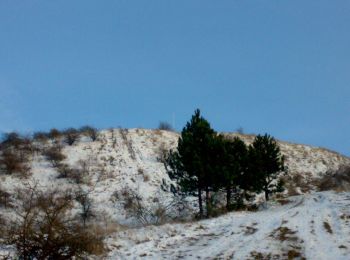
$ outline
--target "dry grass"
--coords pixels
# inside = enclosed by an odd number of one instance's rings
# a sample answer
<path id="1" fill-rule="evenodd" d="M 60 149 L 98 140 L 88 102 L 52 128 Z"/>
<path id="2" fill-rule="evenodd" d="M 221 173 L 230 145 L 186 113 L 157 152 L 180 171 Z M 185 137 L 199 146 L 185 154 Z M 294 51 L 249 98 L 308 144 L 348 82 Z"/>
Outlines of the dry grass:
<path id="1" fill-rule="evenodd" d="M 328 233 L 333 234 L 332 228 L 331 227 L 329 223 L 325 221 L 324 220 L 323 225 L 324 227 Z"/>
<path id="2" fill-rule="evenodd" d="M 287 199 L 277 199 L 277 202 L 281 204 L 281 205 L 285 205 L 290 203 L 291 201 Z"/>
<path id="3" fill-rule="evenodd" d="M 293 231 L 287 227 L 280 226 L 279 228 L 275 229 L 271 235 L 273 237 L 274 237 L 280 241 L 297 241 L 298 239 L 299 238 L 295 236 L 296 232 L 297 231 Z"/>
<path id="4" fill-rule="evenodd" d="M 272 256 L 271 253 L 268 254 L 255 251 L 254 251 L 250 253 L 250 257 L 251 255 L 252 259 L 259 260 L 270 260 L 274 258 Z M 276 255 L 277 257 L 279 256 L 277 255 Z"/>
<path id="5" fill-rule="evenodd" d="M 292 249 L 288 251 L 287 254 L 288 260 L 297 259 L 306 259 L 303 257 L 301 257 L 301 253 L 298 251 L 294 249 Z"/>

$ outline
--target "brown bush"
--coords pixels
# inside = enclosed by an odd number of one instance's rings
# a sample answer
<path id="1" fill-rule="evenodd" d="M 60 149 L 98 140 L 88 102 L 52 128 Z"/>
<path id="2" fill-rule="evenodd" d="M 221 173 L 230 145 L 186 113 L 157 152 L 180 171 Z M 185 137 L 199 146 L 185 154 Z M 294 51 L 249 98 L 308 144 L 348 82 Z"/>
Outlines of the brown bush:
<path id="1" fill-rule="evenodd" d="M 67 158 L 66 157 L 62 152 L 62 151 L 61 147 L 57 146 L 54 146 L 44 151 L 43 154 L 46 158 L 52 165 L 52 166 L 56 168 L 60 166 L 63 160 Z"/>
<path id="2" fill-rule="evenodd" d="M 5 133 L 2 139 L 3 139 L 2 143 L 2 147 L 13 147 L 17 148 L 21 146 L 25 141 L 25 139 L 17 133 L 15 132 L 11 132 L 9 133 Z"/>
<path id="3" fill-rule="evenodd" d="M 158 130 L 173 131 L 174 131 L 174 130 L 171 124 L 167 122 L 163 121 L 162 121 L 159 123 Z"/>
<path id="4" fill-rule="evenodd" d="M 12 206 L 12 201 L 11 194 L 6 191 L 0 187 L 0 207 L 9 208 L 7 207 L 12 207 L 13 205 Z"/>
<path id="5" fill-rule="evenodd" d="M 18 173 L 25 174 L 29 173 L 30 168 L 28 164 L 28 159 L 26 155 L 25 157 L 25 154 L 19 152 L 15 152 L 10 150 L 6 150 L 4 151 L 3 151 L 0 157 L 0 166 L 3 171 L 7 174 L 11 174 Z"/>
<path id="6" fill-rule="evenodd" d="M 95 216 L 92 205 L 92 200 L 91 200 L 89 192 L 80 189 L 76 192 L 75 196 L 75 200 L 79 203 L 80 207 L 80 211 L 79 215 L 83 223 L 84 228 L 85 227 L 87 222 L 88 221 Z"/>
<path id="7" fill-rule="evenodd" d="M 157 154 L 157 161 L 161 163 L 165 164 L 165 162 L 166 162 L 169 155 L 169 151 L 166 147 L 165 143 L 161 143 L 156 152 Z"/>
<path id="8" fill-rule="evenodd" d="M 48 140 L 49 138 L 50 140 L 50 134 L 45 132 L 35 132 L 33 135 L 33 140 L 41 142 L 47 142 Z"/>
<path id="9" fill-rule="evenodd" d="M 96 128 L 89 126 L 84 126 L 79 129 L 79 131 L 84 135 L 90 137 L 92 141 L 96 141 L 98 137 L 98 132 Z"/>
<path id="10" fill-rule="evenodd" d="M 69 128 L 65 130 L 64 130 L 63 134 L 64 136 L 64 140 L 67 144 L 71 146 L 72 145 L 78 140 L 80 134 L 79 131 L 74 128 Z"/>
<path id="11" fill-rule="evenodd" d="M 69 167 L 67 164 L 60 164 L 57 170 L 59 174 L 57 178 L 66 178 L 72 180 L 74 183 L 79 184 L 83 183 L 83 179 L 84 175 L 82 171 L 80 169 L 74 168 Z"/>
<path id="12" fill-rule="evenodd" d="M 341 191 L 349 191 L 350 189 L 350 166 L 346 165 L 348 166 L 341 166 L 338 170 L 334 171 L 330 171 L 322 178 L 316 183 L 316 185 L 320 191 L 334 190 Z"/>
<path id="13" fill-rule="evenodd" d="M 48 136 L 51 140 L 57 140 L 62 136 L 62 132 L 57 129 L 53 128 L 49 131 Z"/>
<path id="14" fill-rule="evenodd" d="M 12 222 L 8 233 L 7 244 L 15 246 L 19 259 L 70 259 L 74 257 L 82 257 L 87 254 L 91 254 L 95 252 L 96 248 L 103 248 L 103 235 L 97 236 L 90 232 L 77 222 L 75 217 L 69 214 L 72 207 L 72 196 L 68 193 L 62 193 L 56 190 L 44 193 L 37 191 L 35 187 L 21 191 L 20 195 L 22 202 L 20 209 L 16 212 L 18 217 Z"/>

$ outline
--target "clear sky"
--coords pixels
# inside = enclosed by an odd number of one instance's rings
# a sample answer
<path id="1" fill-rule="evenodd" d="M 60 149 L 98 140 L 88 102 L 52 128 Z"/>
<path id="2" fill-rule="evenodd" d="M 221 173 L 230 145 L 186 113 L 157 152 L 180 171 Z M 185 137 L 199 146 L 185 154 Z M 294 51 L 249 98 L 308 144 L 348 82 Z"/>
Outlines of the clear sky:
<path id="1" fill-rule="evenodd" d="M 233 131 L 241 126 L 248 133 L 269 133 L 279 139 L 326 147 L 350 156 L 350 0 L 254 1 L 156 0 L 116 0 L 112 1 L 64 0 L 0 0 L 0 131 L 16 130 L 24 132 L 90 124 L 99 128 L 116 127 L 134 127 L 155 128 L 161 120 L 175 123 L 175 127 L 180 130 L 196 108 L 200 108 L 203 114 L 217 131 Z"/>

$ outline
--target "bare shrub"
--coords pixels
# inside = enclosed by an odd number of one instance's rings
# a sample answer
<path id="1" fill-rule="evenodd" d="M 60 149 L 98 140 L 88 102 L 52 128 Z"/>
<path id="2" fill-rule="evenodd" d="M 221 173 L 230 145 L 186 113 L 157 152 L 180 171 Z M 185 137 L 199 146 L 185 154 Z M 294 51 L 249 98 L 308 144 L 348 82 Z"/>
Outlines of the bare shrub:
<path id="1" fill-rule="evenodd" d="M 79 129 L 79 130 L 82 134 L 88 136 L 92 141 L 96 141 L 98 137 L 98 132 L 96 128 L 89 126 L 84 126 Z"/>
<path id="2" fill-rule="evenodd" d="M 191 214 L 188 206 L 184 199 L 179 197 L 174 197 L 174 199 L 170 201 L 153 200 L 153 203 L 149 204 L 145 203 L 140 195 L 135 191 L 125 188 L 121 192 L 122 197 L 118 194 L 113 195 L 114 199 L 122 200 L 123 205 L 126 212 L 129 216 L 134 218 L 142 225 L 151 225 L 149 224 L 157 225 L 165 223 L 169 221 L 177 220 L 179 221 L 187 218 L 188 219 Z"/>
<path id="3" fill-rule="evenodd" d="M 33 140 L 40 142 L 47 142 L 50 138 L 50 137 L 49 133 L 43 132 L 35 132 L 33 135 Z"/>
<path id="4" fill-rule="evenodd" d="M 2 147 L 13 147 L 17 148 L 24 144 L 25 141 L 24 138 L 17 133 L 15 132 L 11 132 L 9 133 L 5 133 L 2 139 L 3 139 L 2 143 Z"/>
<path id="5" fill-rule="evenodd" d="M 66 157 L 62 152 L 62 148 L 59 146 L 53 146 L 43 152 L 43 154 L 46 158 L 51 164 L 52 166 L 56 168 L 60 167 L 61 164 L 64 159 L 66 159 Z"/>
<path id="6" fill-rule="evenodd" d="M 170 131 L 174 132 L 175 131 L 173 127 L 170 123 L 164 121 L 160 121 L 158 126 L 158 130 Z"/>
<path id="7" fill-rule="evenodd" d="M 334 171 L 330 171 L 326 173 L 326 175 L 317 182 L 316 185 L 320 191 L 334 190 L 341 191 L 349 191 L 350 189 L 350 166 L 346 165 L 348 166 L 341 166 L 338 170 Z"/>
<path id="8" fill-rule="evenodd" d="M 156 150 L 157 156 L 157 161 L 162 163 L 165 164 L 167 160 L 169 152 L 169 151 L 166 147 L 165 143 L 161 143 L 160 147 L 159 145 L 157 152 Z"/>
<path id="9" fill-rule="evenodd" d="M 27 137 L 24 137 L 15 132 L 11 132 L 11 133 L 4 134 L 3 139 L 1 143 L 1 147 L 0 147 L 2 151 L 14 151 L 19 154 L 20 154 L 21 157 L 27 157 L 32 154 L 33 154 L 34 151 L 31 139 Z"/>
<path id="10" fill-rule="evenodd" d="M 53 128 L 49 131 L 48 136 L 49 138 L 54 141 L 59 139 L 62 135 L 62 132 L 55 128 Z"/>
<path id="11" fill-rule="evenodd" d="M 158 129 L 161 130 L 170 131 L 174 131 L 174 130 L 171 124 L 167 122 L 163 121 L 161 121 L 158 126 Z"/>
<path id="12" fill-rule="evenodd" d="M 150 179 L 149 175 L 145 174 L 143 176 L 143 180 L 144 182 L 148 182 Z"/>
<path id="13" fill-rule="evenodd" d="M 7 222 L 5 218 L 1 215 L 0 216 L 0 244 L 4 238 L 5 239 L 6 239 L 7 233 Z M 0 256 L 2 256 L 1 253 Z"/>
<path id="14" fill-rule="evenodd" d="M 63 131 L 64 138 L 64 141 L 69 145 L 71 146 L 72 145 L 78 140 L 79 136 L 79 131 L 74 128 L 69 128 Z"/>
<path id="15" fill-rule="evenodd" d="M 20 195 L 22 202 L 20 206 L 16 211 L 16 217 L 11 223 L 7 240 L 7 244 L 15 246 L 19 259 L 70 259 L 74 257 L 83 257 L 87 254 L 94 253 L 94 248 L 98 245 L 103 248 L 102 237 L 98 237 L 85 228 L 77 222 L 75 217 L 70 212 L 72 205 L 72 196 L 68 193 L 63 193 L 56 190 L 44 193 L 39 191 L 34 187 L 21 191 Z"/>
<path id="16" fill-rule="evenodd" d="M 80 188 L 76 193 L 75 195 L 75 199 L 80 205 L 80 211 L 79 215 L 83 223 L 84 228 L 86 226 L 86 222 L 90 220 L 91 218 L 95 217 L 92 206 L 92 201 L 90 197 L 90 193 L 86 191 L 85 191 Z"/>
<path id="17" fill-rule="evenodd" d="M 74 168 L 69 167 L 67 164 L 60 164 L 60 165 L 57 170 L 58 170 L 59 176 L 58 174 L 57 178 L 66 178 L 72 180 L 74 183 L 79 184 L 83 183 L 83 177 L 84 177 L 82 172 L 80 169 Z"/>
<path id="18" fill-rule="evenodd" d="M 0 207 L 8 208 L 13 206 L 12 203 L 13 202 L 11 196 L 11 194 L 5 190 L 0 187 Z"/>
<path id="19" fill-rule="evenodd" d="M 7 150 L 3 151 L 0 157 L 0 164 L 1 170 L 3 170 L 6 174 L 10 174 L 19 173 L 22 175 L 28 174 L 30 169 L 30 168 L 28 164 L 28 157 L 21 153 L 12 151 L 10 150 Z"/>

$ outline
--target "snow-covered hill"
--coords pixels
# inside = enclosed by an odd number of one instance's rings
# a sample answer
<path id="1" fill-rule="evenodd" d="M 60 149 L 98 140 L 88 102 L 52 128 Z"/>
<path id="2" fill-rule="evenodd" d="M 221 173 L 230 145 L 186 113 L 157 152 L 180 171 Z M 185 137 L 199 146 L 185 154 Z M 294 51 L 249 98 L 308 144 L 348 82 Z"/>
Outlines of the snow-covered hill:
<path id="1" fill-rule="evenodd" d="M 349 228 L 347 224 L 349 215 L 345 211 L 345 206 L 349 206 L 349 194 L 319 193 L 292 198 L 290 204 L 280 207 L 272 207 L 256 213 L 234 213 L 215 219 L 186 224 L 167 224 L 161 227 L 148 227 L 140 229 L 133 229 L 117 233 L 108 239 L 111 259 L 147 257 L 151 259 L 171 258 L 185 256 L 191 258 L 198 256 L 223 259 L 229 258 L 242 259 L 249 257 L 261 259 L 259 255 L 263 256 L 288 254 L 288 250 L 294 250 L 304 256 L 322 260 L 322 254 L 327 254 L 329 247 L 334 249 L 332 255 L 334 259 L 349 259 Z M 63 162 L 73 167 L 83 169 L 85 174 L 79 184 L 67 178 L 58 178 L 59 173 L 40 152 L 35 154 L 31 160 L 31 174 L 28 178 L 6 175 L 1 175 L 1 189 L 11 193 L 27 184 L 35 184 L 42 189 L 59 188 L 64 190 L 80 188 L 88 192 L 93 202 L 93 209 L 100 220 L 104 219 L 106 225 L 117 225 L 116 230 L 139 226 L 138 220 L 130 216 L 125 208 L 125 197 L 135 193 L 147 208 L 167 207 L 173 200 L 173 195 L 170 191 L 172 182 L 166 173 L 164 166 L 160 159 L 165 151 L 176 148 L 179 134 L 167 131 L 139 129 L 111 129 L 100 131 L 98 140 L 94 141 L 82 136 L 79 141 L 70 146 L 63 144 L 63 153 L 68 158 Z M 317 183 L 327 172 L 336 170 L 343 165 L 350 165 L 350 158 L 338 154 L 325 149 L 303 145 L 279 142 L 282 152 L 285 156 L 289 174 L 285 177 L 288 183 L 286 195 L 306 194 L 317 189 Z M 249 144 L 255 137 L 247 135 L 239 136 Z M 330 225 L 333 233 L 325 231 L 323 221 Z M 315 252 L 313 248 L 318 248 L 317 242 L 323 247 L 322 252 Z M 45 143 L 37 143 L 38 146 L 47 147 L 53 145 L 49 142 Z M 231 137 L 238 134 L 226 134 Z M 279 240 L 281 235 L 284 241 Z M 344 218 L 340 218 L 344 212 Z"/>

